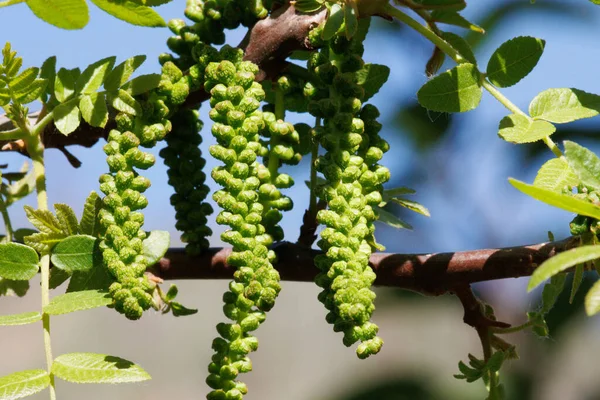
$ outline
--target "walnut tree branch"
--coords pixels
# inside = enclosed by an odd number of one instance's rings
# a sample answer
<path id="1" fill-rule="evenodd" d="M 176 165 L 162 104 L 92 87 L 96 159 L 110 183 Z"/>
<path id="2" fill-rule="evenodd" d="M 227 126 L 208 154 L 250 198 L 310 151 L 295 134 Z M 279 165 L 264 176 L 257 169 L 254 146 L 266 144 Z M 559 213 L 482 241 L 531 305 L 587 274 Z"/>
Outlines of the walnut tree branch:
<path id="1" fill-rule="evenodd" d="M 450 292 L 456 292 L 456 288 L 478 282 L 501 279 L 528 276 L 544 261 L 556 254 L 577 246 L 580 242 L 575 236 L 563 240 L 526 246 L 497 249 L 487 249 L 448 253 L 422 254 L 398 254 L 376 253 L 371 256 L 370 265 L 377 273 L 376 285 L 403 288 L 431 295 L 438 295 Z M 183 249 L 171 249 L 159 263 L 150 268 L 149 272 L 160 278 L 168 280 L 179 279 L 231 279 L 235 268 L 227 264 L 226 260 L 231 251 L 231 248 L 211 248 L 199 257 L 188 257 Z M 279 258 L 275 265 L 283 280 L 294 281 L 312 281 L 319 271 L 314 265 L 314 257 L 321 252 L 304 246 L 285 242 L 276 244 L 273 248 Z"/>

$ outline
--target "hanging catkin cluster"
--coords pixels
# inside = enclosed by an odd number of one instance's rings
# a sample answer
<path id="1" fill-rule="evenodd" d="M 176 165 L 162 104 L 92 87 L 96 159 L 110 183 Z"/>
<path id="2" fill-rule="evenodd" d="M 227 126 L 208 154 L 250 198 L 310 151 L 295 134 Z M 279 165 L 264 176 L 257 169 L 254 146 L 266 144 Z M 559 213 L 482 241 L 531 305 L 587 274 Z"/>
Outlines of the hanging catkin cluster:
<path id="1" fill-rule="evenodd" d="M 357 351 L 358 358 L 365 358 L 379 351 L 383 342 L 377 335 L 378 327 L 369 321 L 373 311 L 375 294 L 370 288 L 376 277 L 368 262 L 372 252 L 374 225 L 377 216 L 372 207 L 382 201 L 382 184 L 389 179 L 389 170 L 377 164 L 389 146 L 377 135 L 381 127 L 375 120 L 379 113 L 374 106 L 362 105 L 364 90 L 357 82 L 357 72 L 363 65 L 362 57 L 363 47 L 358 40 L 349 41 L 343 37 L 337 37 L 324 45 L 320 53 L 314 53 L 309 60 L 309 68 L 315 77 L 316 86 L 329 87 L 328 97 L 320 98 L 319 94 L 324 92 L 315 89 L 307 90 L 313 99 L 309 105 L 309 111 L 317 117 L 323 119 L 323 126 L 315 128 L 315 136 L 327 153 L 317 159 L 317 168 L 324 176 L 327 182 L 320 193 L 327 202 L 328 209 L 318 212 L 318 222 L 326 225 L 317 244 L 326 253 L 316 258 L 316 265 L 322 271 L 315 280 L 323 289 L 318 298 L 329 311 L 326 320 L 334 325 L 334 330 L 344 332 L 344 344 L 348 346 L 360 341 Z"/>
<path id="2" fill-rule="evenodd" d="M 233 249 L 227 261 L 237 269 L 228 291 L 224 296 L 224 313 L 233 323 L 220 323 L 217 327 L 220 336 L 213 341 L 214 354 L 209 369 L 208 385 L 214 390 L 208 395 L 208 399 L 241 399 L 247 391 L 245 384 L 235 380 L 238 374 L 251 370 L 251 363 L 247 355 L 257 349 L 258 341 L 251 334 L 265 319 L 265 312 L 271 309 L 280 290 L 279 275 L 272 265 L 275 255 L 267 247 L 272 241 L 263 224 L 263 215 L 266 207 L 261 201 L 261 196 L 266 196 L 272 201 L 269 193 L 278 189 L 271 187 L 270 192 L 262 181 L 269 180 L 264 168 L 258 161 L 257 157 L 266 155 L 268 151 L 259 140 L 259 133 L 265 129 L 265 121 L 259 106 L 265 95 L 261 85 L 253 81 L 258 69 L 253 63 L 242 61 L 243 51 L 225 46 L 220 53 L 223 61 L 210 63 L 207 67 L 205 88 L 211 95 L 210 103 L 212 108 L 209 115 L 214 122 L 212 132 L 218 144 L 210 147 L 210 153 L 225 165 L 213 169 L 212 178 L 224 188 L 215 193 L 213 198 L 222 209 L 217 218 L 217 223 L 227 225 L 231 228 L 221 235 L 222 240 L 232 245 Z"/>

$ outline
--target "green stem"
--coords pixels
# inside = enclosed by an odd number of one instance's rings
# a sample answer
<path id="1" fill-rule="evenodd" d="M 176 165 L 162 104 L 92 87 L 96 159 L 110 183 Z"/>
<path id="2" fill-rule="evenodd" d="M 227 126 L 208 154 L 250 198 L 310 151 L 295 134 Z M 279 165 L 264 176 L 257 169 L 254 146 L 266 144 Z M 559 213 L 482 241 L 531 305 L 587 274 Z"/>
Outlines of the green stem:
<path id="1" fill-rule="evenodd" d="M 319 146 L 318 141 L 313 138 L 311 138 L 313 141 L 311 151 L 311 158 L 310 181 L 310 192 L 309 209 L 309 213 L 312 215 L 316 214 L 317 200 L 317 189 L 316 191 L 317 183 L 317 176 L 316 161 L 318 156 L 318 152 Z M 316 117 L 315 127 L 319 127 L 321 123 L 321 119 Z"/>
<path id="2" fill-rule="evenodd" d="M 533 325 L 533 321 L 529 321 L 520 325 L 507 328 L 490 328 L 493 333 L 498 334 L 504 334 L 515 333 L 526 329 Z"/>
<path id="3" fill-rule="evenodd" d="M 4 1 L 0 1 L 0 8 L 1 8 L 17 4 L 25 2 L 25 0 L 6 0 Z"/>
<path id="4" fill-rule="evenodd" d="M 5 227 L 6 234 L 6 238 L 8 242 L 12 242 L 13 238 L 13 232 L 9 214 L 8 213 L 6 204 L 3 198 L 0 195 L 0 212 L 1 212 Z"/>
<path id="5" fill-rule="evenodd" d="M 482 79 L 482 86 L 495 98 L 505 107 L 510 111 L 515 114 L 521 115 L 526 117 L 529 119 L 530 117 L 501 93 L 498 89 L 491 84 L 487 79 Z"/>
<path id="6" fill-rule="evenodd" d="M 20 128 L 16 128 L 10 130 L 4 131 L 0 131 L 0 140 L 5 141 L 9 141 L 14 140 L 23 139 L 26 137 L 26 133 Z"/>

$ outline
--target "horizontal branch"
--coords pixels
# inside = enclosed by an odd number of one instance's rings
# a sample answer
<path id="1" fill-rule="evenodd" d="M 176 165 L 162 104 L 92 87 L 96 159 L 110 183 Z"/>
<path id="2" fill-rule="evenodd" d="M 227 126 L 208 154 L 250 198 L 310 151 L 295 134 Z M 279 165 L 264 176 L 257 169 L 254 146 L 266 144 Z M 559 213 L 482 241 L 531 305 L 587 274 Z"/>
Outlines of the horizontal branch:
<path id="1" fill-rule="evenodd" d="M 448 253 L 420 254 L 402 254 L 374 253 L 370 259 L 370 264 L 377 274 L 375 285 L 407 289 L 431 295 L 438 295 L 451 291 L 458 286 L 485 281 L 528 276 L 543 262 L 557 253 L 576 247 L 579 243 L 578 237 L 570 237 L 563 240 L 526 246 L 497 249 L 487 249 Z M 165 280 L 186 279 L 231 279 L 235 268 L 227 264 L 226 259 L 231 252 L 231 248 L 211 248 L 199 257 L 189 257 L 183 249 L 171 249 L 159 263 L 148 271 Z M 322 252 L 287 242 L 277 243 L 273 248 L 278 258 L 275 268 L 279 271 L 282 280 L 293 281 L 312 281 L 319 271 L 314 264 L 314 257 Z"/>

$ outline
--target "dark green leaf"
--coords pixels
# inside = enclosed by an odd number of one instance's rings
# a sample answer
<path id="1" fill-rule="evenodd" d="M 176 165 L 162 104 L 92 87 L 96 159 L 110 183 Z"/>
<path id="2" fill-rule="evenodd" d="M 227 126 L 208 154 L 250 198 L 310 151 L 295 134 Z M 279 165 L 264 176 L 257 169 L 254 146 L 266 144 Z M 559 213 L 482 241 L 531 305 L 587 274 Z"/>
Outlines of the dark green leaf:
<path id="1" fill-rule="evenodd" d="M 66 238 L 56 245 L 52 250 L 51 260 L 54 266 L 70 273 L 77 271 L 87 271 L 92 269 L 95 262 L 101 261 L 101 252 L 98 246 L 98 239 L 87 235 L 74 235 Z"/>
<path id="2" fill-rule="evenodd" d="M 471 30 L 480 33 L 485 33 L 485 30 L 479 26 L 470 22 L 458 13 L 453 11 L 441 10 L 435 10 L 431 13 L 431 17 L 433 21 L 457 26 Z"/>
<path id="3" fill-rule="evenodd" d="M 199 311 L 196 309 L 190 309 L 185 307 L 181 304 L 177 302 L 170 302 L 170 305 L 173 315 L 177 317 L 180 316 L 184 316 L 196 314 Z"/>
<path id="4" fill-rule="evenodd" d="M 14 373 L 0 378 L 0 398 L 4 400 L 12 400 L 19 399 L 30 396 L 43 390 L 50 385 L 50 378 L 47 371 L 39 369 L 40 370 L 28 370 Z"/>
<path id="5" fill-rule="evenodd" d="M 7 315 L 0 316 L 0 326 L 9 326 L 24 325 L 33 323 L 41 320 L 42 316 L 39 312 L 26 312 L 26 313 Z"/>
<path id="6" fill-rule="evenodd" d="M 571 292 L 569 300 L 569 303 L 572 304 L 575 296 L 583 280 L 584 274 L 584 266 L 583 264 L 579 264 L 575 267 L 575 271 L 573 276 L 573 280 Z"/>
<path id="7" fill-rule="evenodd" d="M 541 120 L 533 120 L 524 115 L 516 114 L 512 114 L 505 117 L 500 121 L 498 135 L 503 139 L 509 142 L 516 143 L 531 143 L 542 139 L 549 136 L 556 131 L 556 128 L 549 122 Z"/>
<path id="8" fill-rule="evenodd" d="M 90 94 L 95 92 L 102 86 L 105 76 L 111 71 L 116 59 L 114 55 L 100 60 L 89 65 L 81 74 L 78 78 L 76 84 L 77 93 L 86 94 Z"/>
<path id="9" fill-rule="evenodd" d="M 88 8 L 85 0 L 26 0 L 26 3 L 37 17 L 53 25 L 63 29 L 80 29 L 86 26 L 89 20 Z"/>
<path id="10" fill-rule="evenodd" d="M 40 78 L 46 79 L 48 83 L 46 89 L 46 93 L 53 97 L 54 93 L 54 84 L 56 77 L 56 56 L 52 56 L 46 59 L 42 65 L 40 73 Z M 43 102 L 48 101 L 44 96 Z"/>
<path id="11" fill-rule="evenodd" d="M 52 373 L 59 378 L 70 382 L 79 383 L 116 383 L 139 382 L 151 379 L 150 375 L 139 366 L 127 360 L 118 357 L 89 353 L 71 353 L 57 357 L 54 361 L 52 367 Z"/>
<path id="12" fill-rule="evenodd" d="M 590 150 L 571 141 L 564 141 L 565 152 L 565 156 L 570 167 L 577 176 L 581 182 L 581 183 L 594 189 L 595 190 L 600 190 L 600 159 Z"/>
<path id="13" fill-rule="evenodd" d="M 37 273 L 39 269 L 38 265 L 39 261 L 38 255 L 34 249 L 25 245 L 17 243 L 4 243 L 0 245 L 0 277 L 13 280 L 28 280 L 34 277 Z"/>
<path id="14" fill-rule="evenodd" d="M 0 296 L 15 296 L 22 297 L 26 294 L 29 289 L 29 281 L 22 281 L 12 280 L 0 278 Z"/>
<path id="15" fill-rule="evenodd" d="M 364 94 L 363 101 L 366 101 L 376 94 L 387 80 L 388 80 L 390 71 L 389 67 L 377 64 L 366 64 L 363 68 L 356 73 L 357 84 L 361 85 L 364 90 Z"/>
<path id="16" fill-rule="evenodd" d="M 165 27 L 166 23 L 158 13 L 150 8 L 140 5 L 128 0 L 91 0 L 95 5 L 112 16 L 134 25 L 150 27 Z"/>
<path id="17" fill-rule="evenodd" d="M 415 3 L 420 4 L 423 8 L 432 10 L 439 9 L 451 10 L 455 11 L 459 11 L 465 8 L 466 4 L 465 0 L 414 0 Z"/>
<path id="18" fill-rule="evenodd" d="M 426 216 L 430 218 L 430 213 L 428 209 L 424 206 L 417 202 L 401 198 L 395 197 L 389 200 L 393 202 L 394 202 L 410 210 Z"/>
<path id="19" fill-rule="evenodd" d="M 600 280 L 595 282 L 595 283 L 589 290 L 586 295 L 585 300 L 585 305 L 586 315 L 590 316 L 594 315 L 600 311 Z"/>
<path id="20" fill-rule="evenodd" d="M 329 10 L 329 14 L 322 32 L 321 36 L 323 40 L 328 40 L 332 38 L 338 31 L 341 28 L 344 21 L 344 11 L 342 7 L 338 4 L 333 4 Z"/>
<path id="21" fill-rule="evenodd" d="M 375 206 L 373 208 L 378 216 L 378 221 L 386 224 L 395 228 L 402 229 L 407 229 L 412 230 L 412 226 L 405 222 L 400 219 L 393 214 L 379 207 Z"/>
<path id="22" fill-rule="evenodd" d="M 61 285 L 68 280 L 71 276 L 71 274 L 61 269 L 57 268 L 51 268 L 50 273 L 49 284 L 49 288 L 51 289 L 55 289 Z"/>
<path id="23" fill-rule="evenodd" d="M 383 191 L 383 195 L 382 195 L 384 203 L 385 202 L 387 202 L 393 198 L 399 196 L 416 193 L 417 192 L 413 189 L 405 187 L 399 187 L 397 188 L 387 189 Z"/>
<path id="24" fill-rule="evenodd" d="M 525 36 L 521 36 L 512 39 L 503 43 L 492 55 L 487 66 L 487 77 L 493 84 L 499 87 L 508 87 L 517 83 L 531 72 L 538 62 L 544 50 L 545 41 L 537 38 Z"/>
<path id="25" fill-rule="evenodd" d="M 44 307 L 43 312 L 52 315 L 58 315 L 106 306 L 112 303 L 112 299 L 107 292 L 95 290 L 82 291 L 72 292 L 57 296 L 53 298 L 48 305 Z"/>
<path id="26" fill-rule="evenodd" d="M 347 39 L 351 39 L 355 34 L 357 30 L 358 26 L 358 12 L 356 8 L 355 9 L 356 5 L 348 2 L 344 8 L 344 18 L 345 34 Z"/>
<path id="27" fill-rule="evenodd" d="M 80 229 L 83 234 L 90 235 L 96 237 L 99 229 L 98 223 L 97 219 L 98 213 L 102 206 L 102 200 L 98 194 L 93 190 L 87 198 L 85 203 L 83 212 L 80 223 Z"/>
<path id="28" fill-rule="evenodd" d="M 600 110 L 600 96 L 571 88 L 562 88 L 558 89 L 548 89 L 538 94 L 532 101 L 529 106 L 529 112 L 532 118 L 546 120 L 555 123 L 566 123 L 581 119 L 593 117 L 599 114 Z"/>
<path id="29" fill-rule="evenodd" d="M 94 127 L 98 127 L 103 128 L 108 121 L 108 111 L 104 94 L 93 93 L 91 94 L 82 96 L 79 106 L 83 119 L 89 124 Z"/>
<path id="30" fill-rule="evenodd" d="M 457 50 L 462 57 L 474 65 L 478 64 L 474 54 L 472 49 L 468 42 L 462 37 L 458 35 L 451 32 L 442 32 L 441 37 L 447 42 L 456 50 Z"/>
<path id="31" fill-rule="evenodd" d="M 572 267 L 578 264 L 594 260 L 600 258 L 600 245 L 587 245 L 565 251 L 550 258 L 540 265 L 533 273 L 529 282 L 527 290 L 531 291 L 544 281 L 551 277 Z"/>
<path id="32" fill-rule="evenodd" d="M 104 84 L 104 88 L 108 91 L 114 91 L 118 89 L 128 81 L 130 77 L 137 68 L 145 61 L 146 57 L 145 55 L 139 55 L 130 58 L 126 60 L 117 66 L 106 78 Z"/>
<path id="33" fill-rule="evenodd" d="M 480 75 L 475 65 L 468 63 L 463 63 L 431 79 L 421 87 L 417 94 L 418 100 L 421 105 L 429 110 L 445 112 L 463 112 L 471 110 L 477 107 L 482 97 L 482 90 L 480 84 Z"/>
<path id="34" fill-rule="evenodd" d="M 102 263 L 95 263 L 92 269 L 88 271 L 75 271 L 72 276 L 67 289 L 67 292 L 77 292 L 85 290 L 94 290 L 107 291 L 110 285 L 115 280 Z"/>
<path id="35" fill-rule="evenodd" d="M 295 9 L 301 12 L 311 13 L 319 10 L 324 7 L 323 2 L 318 0 L 296 0 L 295 4 L 294 5 Z"/>

